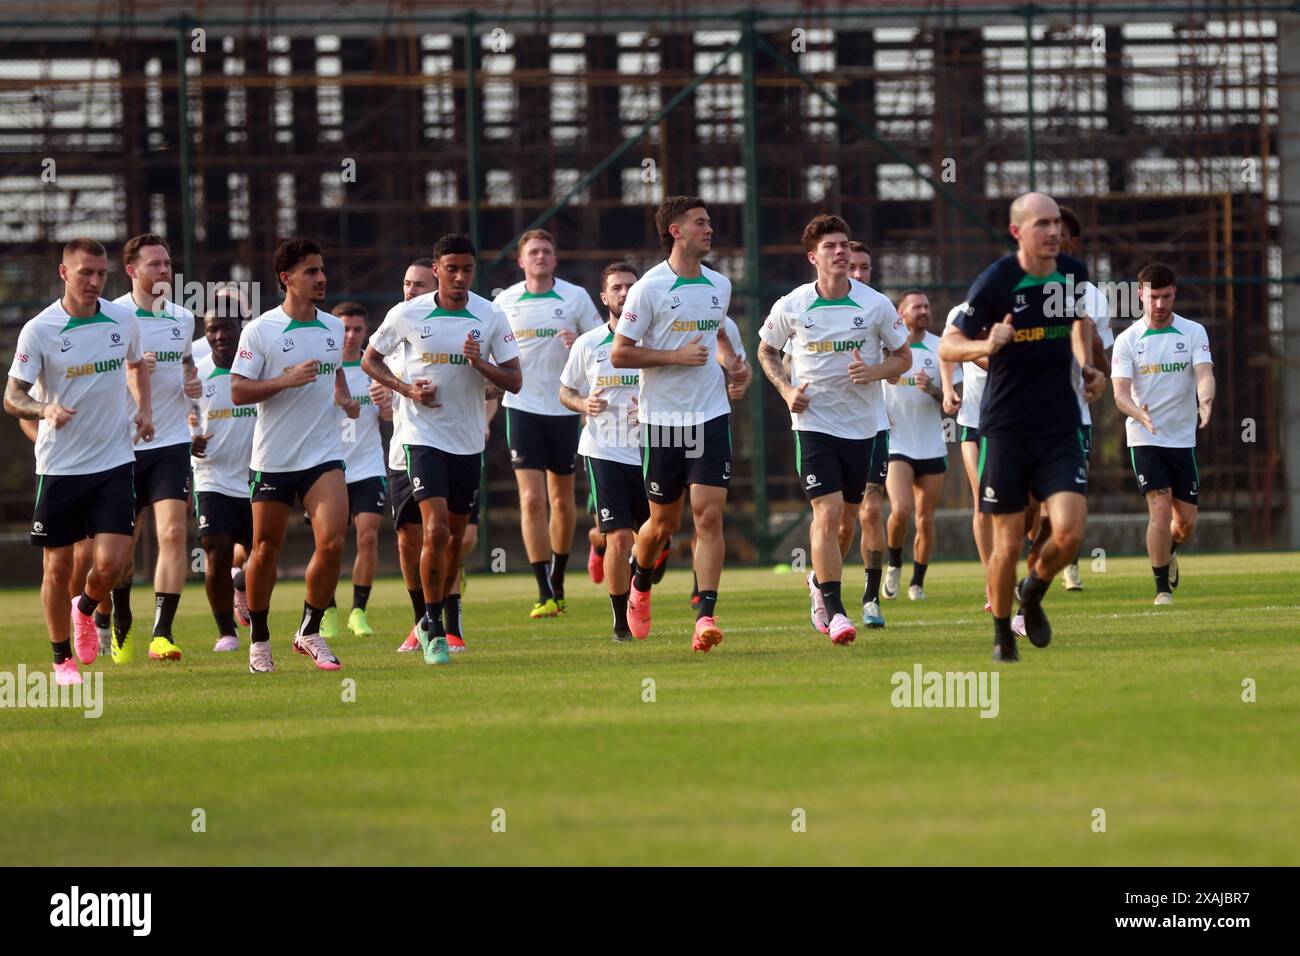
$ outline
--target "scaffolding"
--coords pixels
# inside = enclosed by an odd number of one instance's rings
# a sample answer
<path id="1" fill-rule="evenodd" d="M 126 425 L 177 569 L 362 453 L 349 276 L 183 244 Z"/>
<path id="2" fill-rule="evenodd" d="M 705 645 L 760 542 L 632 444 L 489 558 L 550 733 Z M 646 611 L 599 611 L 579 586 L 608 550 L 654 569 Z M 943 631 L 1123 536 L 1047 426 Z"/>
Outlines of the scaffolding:
<path id="1" fill-rule="evenodd" d="M 1296 4 L 1260 2 L 1133 4 L 1098 1 L 1066 4 L 920 3 L 908 8 L 759 5 L 745 12 L 684 3 L 647 11 L 625 3 L 466 12 L 458 5 L 344 4 L 321 14 L 295 4 L 193 5 L 133 2 L 106 16 L 99 5 L 51 2 L 41 18 L 0 18 L 0 351 L 11 351 L 18 324 L 56 294 L 56 248 L 75 234 L 115 243 L 147 229 L 172 237 L 179 272 L 201 280 L 261 281 L 271 290 L 270 257 L 281 237 L 308 234 L 324 242 L 332 295 L 383 310 L 399 298 L 402 269 L 444 232 L 468 231 L 480 248 L 479 290 L 487 294 L 518 279 L 511 251 L 522 230 L 544 222 L 560 239 L 561 274 L 594 292 L 602 266 L 619 257 L 646 267 L 657 258 L 652 212 L 663 195 L 693 192 L 708 201 L 716 230 L 714 265 L 734 280 L 733 312 L 753 350 L 758 321 L 776 297 L 807 278 L 798 237 L 812 214 L 838 211 L 874 251 L 875 284 L 888 292 L 921 285 L 942 316 L 986 263 L 1007 250 L 1006 205 L 1019 192 L 1041 188 L 1075 209 L 1084 223 L 1085 257 L 1095 277 L 1128 281 L 1149 260 L 1167 261 L 1181 275 L 1178 311 L 1208 325 L 1218 367 L 1219 401 L 1203 456 L 1213 475 L 1202 506 L 1233 512 L 1238 540 L 1278 545 L 1286 532 L 1279 412 L 1285 358 L 1300 351 L 1281 305 L 1285 285 L 1279 236 L 1278 21 L 1294 17 Z M 785 409 L 771 389 L 757 381 L 737 422 L 738 512 L 752 520 L 748 557 L 766 558 L 782 512 L 799 509 Z M 1093 508 L 1128 511 L 1133 505 L 1123 450 L 1111 440 L 1094 452 Z M 1100 435 L 1123 435 L 1111 402 L 1096 405 Z M 948 481 L 942 504 L 965 505 L 964 483 Z M 1247 448 L 1237 436 L 1245 419 L 1256 422 L 1257 440 Z"/>

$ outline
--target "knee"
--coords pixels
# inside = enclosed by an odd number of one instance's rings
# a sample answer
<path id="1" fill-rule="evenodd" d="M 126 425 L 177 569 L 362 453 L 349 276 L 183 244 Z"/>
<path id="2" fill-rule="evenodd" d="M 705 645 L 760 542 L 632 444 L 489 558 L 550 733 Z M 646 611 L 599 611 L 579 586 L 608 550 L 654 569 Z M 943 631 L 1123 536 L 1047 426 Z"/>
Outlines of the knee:
<path id="1" fill-rule="evenodd" d="M 1054 527 L 1052 529 L 1052 539 L 1057 548 L 1068 554 L 1074 554 L 1081 545 L 1082 537 L 1081 529 L 1074 527 Z"/>
<path id="2" fill-rule="evenodd" d="M 722 511 L 721 507 L 708 506 L 693 515 L 696 533 L 700 535 L 715 535 L 721 533 L 722 527 Z"/>
<path id="3" fill-rule="evenodd" d="M 329 562 L 337 562 L 341 560 L 344 542 L 344 535 L 340 533 L 336 535 L 329 535 L 314 543 L 316 555 Z"/>
<path id="4" fill-rule="evenodd" d="M 1167 524 L 1169 523 L 1174 514 L 1171 503 L 1167 495 L 1161 495 L 1153 499 L 1150 503 L 1149 513 L 1151 521 L 1158 523 Z"/>
<path id="5" fill-rule="evenodd" d="M 1197 517 L 1195 514 L 1189 515 L 1182 515 L 1174 511 L 1173 518 L 1173 531 L 1180 539 L 1184 539 L 1192 534 L 1197 524 Z"/>
<path id="6" fill-rule="evenodd" d="M 158 529 L 158 543 L 161 550 L 181 551 L 185 548 L 187 541 L 187 528 L 185 523 L 181 521 L 165 525 Z"/>
<path id="7" fill-rule="evenodd" d="M 268 564 L 273 566 L 277 560 L 280 548 L 279 544 L 269 539 L 254 541 L 252 557 L 256 559 L 257 563 L 264 566 Z"/>
<path id="8" fill-rule="evenodd" d="M 433 519 L 425 523 L 423 527 L 423 543 L 425 548 L 440 549 L 445 549 L 450 539 L 450 529 L 446 520 Z"/>
<path id="9" fill-rule="evenodd" d="M 616 558 L 624 558 L 631 553 L 634 541 L 632 529 L 618 529 L 606 534 L 606 556 L 613 554 Z"/>
<path id="10" fill-rule="evenodd" d="M 526 488 L 521 490 L 520 497 L 520 503 L 522 511 L 526 513 L 537 513 L 541 512 L 545 509 L 546 497 L 543 493 L 536 489 L 532 488 Z"/>
<path id="11" fill-rule="evenodd" d="M 376 529 L 369 528 L 364 530 L 358 529 L 356 539 L 358 551 L 372 551 L 377 550 L 378 540 L 378 533 Z"/>
<path id="12" fill-rule="evenodd" d="M 914 507 L 912 503 L 907 501 L 901 501 L 896 504 L 891 504 L 890 518 L 891 522 L 900 522 L 905 523 L 912 519 L 914 512 Z"/>
<path id="13" fill-rule="evenodd" d="M 922 512 L 917 514 L 915 519 L 916 525 L 916 531 L 918 535 L 928 537 L 934 534 L 934 523 L 932 514 Z"/>
<path id="14" fill-rule="evenodd" d="M 652 532 L 656 538 L 668 538 L 677 532 L 680 528 L 680 515 L 673 517 L 661 515 L 651 517 L 650 521 Z M 697 519 L 696 526 L 696 531 L 701 530 Z"/>
<path id="15" fill-rule="evenodd" d="M 559 511 L 563 512 L 575 510 L 575 504 L 572 494 L 567 494 L 562 491 L 553 491 L 549 496 L 549 500 L 550 506 L 553 511 Z"/>
<path id="16" fill-rule="evenodd" d="M 862 522 L 871 522 L 878 521 L 883 513 L 881 497 L 879 493 L 869 493 L 864 498 L 860 510 L 860 514 Z"/>
<path id="17" fill-rule="evenodd" d="M 478 540 L 478 526 L 474 524 L 467 524 L 462 539 L 462 550 L 467 551 L 473 550 L 477 544 Z"/>
<path id="18" fill-rule="evenodd" d="M 71 577 L 73 570 L 73 555 L 58 554 L 47 550 L 44 560 L 44 575 L 51 580 L 62 582 L 67 581 Z"/>

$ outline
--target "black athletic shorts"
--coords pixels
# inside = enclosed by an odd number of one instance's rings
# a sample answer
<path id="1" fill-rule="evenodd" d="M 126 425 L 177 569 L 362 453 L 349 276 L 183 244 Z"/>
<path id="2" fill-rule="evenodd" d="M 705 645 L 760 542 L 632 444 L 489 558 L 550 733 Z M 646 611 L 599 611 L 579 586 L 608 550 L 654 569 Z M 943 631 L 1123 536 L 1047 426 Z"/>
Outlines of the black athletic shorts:
<path id="1" fill-rule="evenodd" d="M 585 458 L 590 483 L 592 507 L 601 533 L 622 529 L 639 530 L 649 516 L 649 509 L 642 472 L 638 465 L 596 458 Z"/>
<path id="2" fill-rule="evenodd" d="M 251 501 L 245 497 L 238 498 L 215 492 L 196 491 L 194 495 L 194 508 L 200 539 L 208 535 L 231 534 L 235 542 L 251 548 L 252 538 L 252 518 Z"/>
<path id="3" fill-rule="evenodd" d="M 137 513 L 156 501 L 174 499 L 189 502 L 191 495 L 191 464 L 189 443 L 180 443 L 159 448 L 141 448 L 135 452 L 135 506 Z"/>
<path id="4" fill-rule="evenodd" d="M 1083 443 L 1085 458 L 1090 458 L 1092 433 L 1092 427 L 1089 423 L 1088 425 L 1082 425 L 1080 429 Z"/>
<path id="5" fill-rule="evenodd" d="M 251 472 L 250 483 L 250 498 L 252 502 L 274 501 L 292 505 L 295 497 L 303 500 L 317 480 L 323 475 L 333 470 L 344 470 L 344 463 L 340 460 L 325 462 L 307 469 L 284 472 L 271 472 L 261 471 Z"/>
<path id="6" fill-rule="evenodd" d="M 1145 496 L 1149 491 L 1170 488 L 1174 498 L 1198 507 L 1199 495 L 1199 474 L 1194 447 L 1177 448 L 1143 445 L 1130 447 L 1131 463 L 1138 483 L 1139 493 Z"/>
<path id="7" fill-rule="evenodd" d="M 850 439 L 812 431 L 794 431 L 796 467 L 805 496 L 811 502 L 814 498 L 837 492 L 842 493 L 844 501 L 851 504 L 859 504 L 863 499 L 869 474 L 874 438 L 862 439 Z"/>
<path id="8" fill-rule="evenodd" d="M 981 437 L 978 428 L 967 426 L 960 426 L 960 443 L 972 442 L 978 445 Z"/>
<path id="9" fill-rule="evenodd" d="M 385 508 L 387 496 L 387 480 L 379 475 L 367 478 L 347 483 L 350 514 L 354 516 L 361 513 L 382 514 Z"/>
<path id="10" fill-rule="evenodd" d="M 575 414 L 544 415 L 505 407 L 507 436 L 512 468 L 546 470 L 563 476 L 575 473 L 578 446 L 581 429 L 581 416 Z"/>
<path id="11" fill-rule="evenodd" d="M 133 535 L 136 513 L 134 501 L 134 463 L 126 463 L 106 471 L 83 475 L 38 475 L 32 525 L 29 540 L 33 547 L 60 548 L 100 533 Z"/>
<path id="12" fill-rule="evenodd" d="M 889 449 L 889 430 L 885 429 L 878 432 L 873 440 L 870 463 L 868 471 L 868 484 L 875 484 L 883 487 L 886 483 L 888 467 Z"/>
<path id="13" fill-rule="evenodd" d="M 1030 495 L 1042 502 L 1054 493 L 1069 491 L 1087 495 L 1088 467 L 1082 428 L 1076 428 L 1032 438 L 981 435 L 978 469 L 980 480 L 980 511 L 989 514 L 1006 514 L 1021 511 L 1028 505 Z"/>
<path id="14" fill-rule="evenodd" d="M 448 512 L 460 515 L 468 515 L 478 501 L 482 456 L 478 453 L 463 455 L 452 454 L 429 446 L 405 445 L 406 456 L 413 500 L 418 502 L 428 498 L 442 497 L 446 499 Z"/>
<path id="15" fill-rule="evenodd" d="M 889 461 L 899 461 L 907 463 L 912 467 L 914 478 L 937 474 L 943 474 L 947 469 L 947 462 L 946 455 L 941 457 L 925 459 L 915 459 L 899 454 L 890 454 Z"/>
<path id="16" fill-rule="evenodd" d="M 731 480 L 731 440 L 729 414 L 724 414 L 696 426 L 662 426 L 643 423 L 641 427 L 643 480 L 648 499 L 657 503 L 670 503 L 679 499 L 688 485 L 695 484 L 728 488 Z"/>
<path id="17" fill-rule="evenodd" d="M 405 471 L 390 470 L 389 469 L 389 500 L 392 513 L 394 530 L 398 532 L 403 525 L 422 526 L 422 521 L 418 506 L 413 496 L 410 479 Z"/>

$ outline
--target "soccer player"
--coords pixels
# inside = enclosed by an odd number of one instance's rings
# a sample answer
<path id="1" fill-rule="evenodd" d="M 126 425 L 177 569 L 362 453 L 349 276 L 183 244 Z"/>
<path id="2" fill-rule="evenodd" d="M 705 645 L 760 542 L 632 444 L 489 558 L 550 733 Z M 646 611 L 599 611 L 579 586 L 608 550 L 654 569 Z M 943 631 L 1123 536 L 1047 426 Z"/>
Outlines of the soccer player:
<path id="1" fill-rule="evenodd" d="M 1109 305 L 1106 299 L 1091 281 L 1084 281 L 1076 289 L 1080 308 L 1091 322 L 1092 362 L 1105 375 L 1111 366 L 1107 351 L 1113 344 L 1114 337 L 1109 327 L 1110 322 Z M 1027 535 L 1032 541 L 1026 560 L 1031 569 L 1035 567 L 1045 541 L 1050 538 L 1051 526 L 1045 507 L 1031 508 L 1027 516 Z M 1062 228 L 1061 251 L 1078 258 L 1081 251 L 1081 224 L 1077 215 L 1067 207 L 1061 206 Z M 1090 411 L 1082 394 L 1081 382 L 1076 374 L 1075 382 L 1083 425 L 1084 457 L 1090 457 L 1092 430 Z M 1079 573 L 1076 554 L 1062 572 L 1063 586 L 1070 592 L 1084 589 Z M 1023 619 L 1018 614 L 1012 621 L 1013 631 L 1018 635 L 1024 635 Z"/>
<path id="2" fill-rule="evenodd" d="M 613 641 L 626 642 L 633 640 L 627 617 L 634 535 L 650 516 L 641 470 L 641 450 L 636 418 L 640 380 L 638 370 L 615 368 L 610 361 L 615 332 L 628 293 L 639 276 L 634 267 L 620 260 L 607 266 L 602 273 L 600 298 L 608 309 L 608 324 L 580 335 L 572 347 L 561 377 L 560 399 L 567 408 L 587 416 L 578 451 L 585 458 L 599 532 L 604 538 L 603 573 L 613 613 Z"/>
<path id="3" fill-rule="evenodd" d="M 1091 365 L 1089 326 L 1065 290 L 1088 279 L 1084 263 L 1060 253 L 1061 218 L 1056 202 L 1043 193 L 1026 193 L 1010 204 L 1010 231 L 1017 244 L 1017 252 L 998 259 L 979 275 L 966 297 L 967 308 L 940 343 L 940 359 L 957 362 L 989 357 L 989 370 L 981 412 L 981 509 L 993 516 L 993 552 L 989 561 L 988 580 L 994 619 L 994 661 L 1019 660 L 1010 618 L 1016 568 L 1030 495 L 1046 503 L 1053 530 L 1036 567 L 1018 589 L 1028 637 L 1036 647 L 1047 647 L 1053 633 L 1041 602 L 1051 582 L 1077 550 L 1087 519 L 1087 462 L 1084 452 L 1078 401 L 1074 388 L 1072 359 L 1080 366 L 1087 401 L 1096 401 L 1106 377 Z"/>
<path id="4" fill-rule="evenodd" d="M 357 302 L 343 302 L 331 311 L 344 324 L 343 367 L 351 396 L 360 408 L 360 415 L 355 420 L 340 414 L 341 436 L 350 513 L 355 532 L 357 551 L 352 571 L 353 597 L 347 628 L 357 637 L 372 636 L 374 632 L 366 617 L 366 607 L 373 584 L 378 560 L 378 532 L 387 499 L 384 456 L 378 421 L 392 419 L 391 403 L 386 390 L 378 390 L 379 400 L 372 399 L 371 380 L 359 366 L 368 332 L 366 308 Z M 338 629 L 336 598 L 332 595 L 321 624 L 321 635 L 327 638 L 337 637 Z"/>
<path id="5" fill-rule="evenodd" d="M 914 565 L 907 596 L 913 601 L 925 599 L 924 578 L 934 546 L 934 512 L 942 490 L 947 463 L 941 408 L 943 398 L 938 353 L 940 339 L 929 330 L 931 306 L 923 291 L 911 288 L 898 298 L 898 313 L 907 328 L 910 366 L 902 377 L 888 379 L 884 395 L 891 424 L 887 487 L 891 508 L 887 530 L 888 560 L 884 597 L 896 598 L 901 568 L 901 552 L 909 521 L 915 514 Z"/>
<path id="6" fill-rule="evenodd" d="M 253 519 L 253 549 L 245 569 L 251 625 L 250 673 L 274 673 L 268 617 L 279 557 L 294 499 L 300 499 L 310 519 L 315 549 L 306 571 L 306 595 L 302 618 L 291 643 L 293 651 L 308 657 L 319 670 L 338 670 L 342 665 L 320 633 L 320 621 L 337 584 L 348 515 L 348 501 L 336 404 L 355 420 L 361 411 L 349 390 L 342 365 L 343 323 L 317 306 L 325 297 L 326 278 L 321 247 L 312 239 L 294 238 L 279 244 L 272 265 L 285 298 L 281 305 L 264 313 L 243 329 L 231 374 L 231 398 L 237 406 L 258 406 L 251 464 L 250 494 Z"/>
<path id="7" fill-rule="evenodd" d="M 581 420 L 559 401 L 560 376 L 576 337 L 603 324 L 588 292 L 555 276 L 556 248 L 554 237 L 544 229 L 525 232 L 518 244 L 518 264 L 526 278 L 500 292 L 493 301 L 509 319 L 521 358 L 524 386 L 518 395 L 505 395 L 507 440 L 519 490 L 522 534 L 528 559 L 536 577 L 539 598 L 529 614 L 533 618 L 553 617 L 566 611 L 564 579 L 576 518 L 574 478 Z M 549 525 L 546 508 L 550 502 Z"/>
<path id="8" fill-rule="evenodd" d="M 446 235 L 434 247 L 438 291 L 393 306 L 372 338 L 362 359 L 362 369 L 377 382 L 411 403 L 402 411 L 401 434 L 412 495 L 420 510 L 423 533 L 420 566 L 426 613 L 416 632 L 426 663 L 442 665 L 451 662 L 443 615 L 444 593 L 459 577 L 460 545 L 469 514 L 478 497 L 486 430 L 485 381 L 514 394 L 520 390 L 523 378 L 511 328 L 504 314 L 491 302 L 471 292 L 477 251 L 467 235 Z M 407 382 L 393 375 L 384 357 L 400 350 Z"/>
<path id="9" fill-rule="evenodd" d="M 979 427 L 979 415 L 987 374 L 987 358 L 962 363 L 940 362 L 943 393 L 943 412 L 950 415 L 955 414 L 959 433 L 960 449 L 972 496 L 972 533 L 981 565 L 986 575 L 988 558 L 992 548 L 992 519 L 980 510 L 979 502 L 980 498 L 978 463 L 980 442 Z M 959 316 L 964 313 L 967 303 L 963 302 L 949 311 L 945 321 L 943 336 L 947 335 Z M 990 612 L 992 608 L 986 586 L 984 611 Z M 958 368 L 960 372 L 961 391 L 959 395 L 955 388 Z"/>
<path id="10" fill-rule="evenodd" d="M 1150 263 L 1137 276 L 1144 315 L 1116 338 L 1112 363 L 1112 386 L 1117 408 L 1126 415 L 1126 435 L 1139 492 L 1146 498 L 1149 515 L 1147 546 L 1155 580 L 1155 605 L 1173 604 L 1172 591 L 1179 583 L 1176 549 L 1188 540 L 1197 524 L 1199 479 L 1195 450 L 1197 427 L 1204 429 L 1209 425 L 1215 392 L 1212 358 L 1204 326 L 1174 313 L 1176 274 L 1164 263 Z"/>
<path id="11" fill-rule="evenodd" d="M 775 302 L 760 332 L 759 363 L 790 409 L 796 449 L 796 470 L 814 513 L 811 529 L 813 584 L 822 600 L 813 602 L 813 625 L 838 645 L 855 641 L 856 631 L 846 612 L 841 595 L 843 556 L 840 541 L 841 517 L 847 504 L 854 513 L 863 500 L 874 442 L 878 440 L 877 381 L 897 375 L 908 366 L 908 357 L 888 353 L 902 349 L 906 340 L 896 312 L 886 297 L 849 276 L 851 234 L 847 222 L 835 215 L 819 215 L 809 222 L 801 235 L 807 258 L 816 270 L 816 280 L 798 287 Z M 790 343 L 791 371 L 787 373 L 780 358 Z M 877 613 L 864 621 L 870 627 L 884 626 Z"/>
<path id="12" fill-rule="evenodd" d="M 82 684 L 76 661 L 89 665 L 98 657 L 99 639 L 92 613 L 119 579 L 129 560 L 135 519 L 133 480 L 134 461 L 133 438 L 148 441 L 153 437 L 150 378 L 145 369 L 138 325 L 132 311 L 100 297 L 108 272 L 106 249 L 93 239 L 75 238 L 64 246 L 59 272 L 65 288 L 64 295 L 27 322 L 20 331 L 4 397 L 5 411 L 18 418 L 40 422 L 36 446 L 37 485 L 30 544 L 44 549 L 41 599 L 53 650 L 55 680 L 58 685 Z M 87 536 L 93 540 L 93 562 L 83 582 L 72 582 L 74 545 Z M 43 401 L 31 398 L 32 386 L 39 386 Z M 70 620 L 68 597 L 71 588 L 80 592 L 71 602 Z M 77 646 L 74 660 L 69 624 Z"/>
<path id="13" fill-rule="evenodd" d="M 155 619 L 147 656 L 155 660 L 179 660 L 182 654 L 171 633 L 187 570 L 187 516 L 191 491 L 189 411 L 192 399 L 198 399 L 201 388 L 190 353 L 195 323 L 193 314 L 165 297 L 173 276 L 169 247 L 163 237 L 148 232 L 128 239 L 121 252 L 125 269 L 133 288 L 114 302 L 134 311 L 139 326 L 144 357 L 150 373 L 155 438 L 147 447 L 136 441 L 135 504 L 138 513 L 150 507 L 159 549 L 155 572 Z M 132 584 L 129 576 L 113 590 L 114 614 L 120 623 L 111 653 L 114 663 L 128 663 L 134 659 L 129 600 Z"/>
<path id="14" fill-rule="evenodd" d="M 650 632 L 653 564 L 680 523 L 685 491 L 689 486 L 696 541 L 692 564 L 701 588 L 692 648 L 706 653 L 724 638 L 714 618 L 724 554 L 722 519 L 731 473 L 730 413 L 724 368 L 743 368 L 720 326 L 729 309 L 731 284 L 723 275 L 701 264 L 711 249 L 713 228 L 704 201 L 691 195 L 666 198 L 656 212 L 655 223 L 666 259 L 645 273 L 630 289 L 616 331 L 610 362 L 615 368 L 641 370 L 638 418 L 642 428 L 643 474 L 651 515 L 637 533 L 628 614 L 629 627 L 635 637 L 644 639 Z"/>
<path id="15" fill-rule="evenodd" d="M 190 442 L 194 485 L 194 506 L 200 541 L 206 556 L 205 582 L 207 596 L 219 634 L 213 651 L 234 652 L 240 648 L 236 619 L 236 581 L 232 575 L 236 545 L 251 549 L 254 516 L 249 498 L 248 476 L 257 418 L 257 407 L 235 405 L 231 397 L 231 369 L 235 359 L 240 335 L 240 318 L 214 309 L 204 316 L 204 333 L 210 347 L 208 355 L 197 362 L 197 371 L 204 388 L 200 401 L 200 433 Z"/>

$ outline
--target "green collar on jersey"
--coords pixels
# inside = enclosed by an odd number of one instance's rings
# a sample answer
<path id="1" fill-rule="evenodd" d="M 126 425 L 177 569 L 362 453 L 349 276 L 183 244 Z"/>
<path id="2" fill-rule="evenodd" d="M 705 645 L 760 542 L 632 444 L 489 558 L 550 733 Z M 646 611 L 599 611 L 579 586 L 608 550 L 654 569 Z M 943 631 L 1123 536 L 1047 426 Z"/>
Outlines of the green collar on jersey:
<path id="1" fill-rule="evenodd" d="M 345 361 L 342 363 L 342 367 L 347 368 L 352 368 L 356 367 L 358 368 L 362 365 L 360 360 L 355 361 Z"/>
<path id="2" fill-rule="evenodd" d="M 441 317 L 469 318 L 481 322 L 481 319 L 466 308 L 455 310 L 448 310 L 438 305 L 426 318 L 426 320 Z"/>
<path id="3" fill-rule="evenodd" d="M 211 379 L 219 376 L 231 374 L 231 369 L 218 367 L 214 365 L 213 371 L 209 374 L 208 379 Z"/>
<path id="4" fill-rule="evenodd" d="M 819 295 L 812 305 L 809 307 L 809 311 L 821 307 L 828 307 L 847 306 L 855 308 L 862 308 L 859 304 L 854 301 L 848 294 L 835 300 L 829 300 L 824 298 Z"/>
<path id="5" fill-rule="evenodd" d="M 1020 289 L 1038 287 L 1054 282 L 1065 284 L 1066 280 L 1058 271 L 1055 270 L 1047 276 L 1037 276 L 1026 273 L 1018 283 L 1013 291 L 1019 291 Z"/>
<path id="6" fill-rule="evenodd" d="M 608 344 L 613 343 L 615 338 L 615 333 L 611 330 L 604 339 L 600 343 L 601 346 Z"/>
<path id="7" fill-rule="evenodd" d="M 686 278 L 678 276 L 673 285 L 669 291 L 673 291 L 682 286 L 693 285 L 707 285 L 711 287 L 714 285 L 705 275 L 701 275 L 693 278 Z"/>
<path id="8" fill-rule="evenodd" d="M 927 345 L 922 341 L 920 342 L 910 343 L 910 348 L 915 349 L 921 349 L 925 350 L 930 351 Z"/>
<path id="9" fill-rule="evenodd" d="M 1157 328 L 1147 328 L 1143 333 L 1142 338 L 1153 335 L 1164 334 L 1177 334 L 1182 335 L 1182 333 L 1171 324 L 1168 326 Z"/>
<path id="10" fill-rule="evenodd" d="M 154 312 L 137 306 L 135 314 L 137 318 L 152 318 L 169 319 L 173 321 L 179 321 L 176 317 L 167 312 L 165 312 L 160 315 Z"/>
<path id="11" fill-rule="evenodd" d="M 296 330 L 316 328 L 323 329 L 327 329 L 327 327 L 318 317 L 314 317 L 310 322 L 301 322 L 292 318 L 289 324 L 282 332 L 288 333 Z"/>
<path id="12" fill-rule="evenodd" d="M 563 299 L 553 286 L 551 289 L 544 293 L 538 294 L 532 293 L 526 289 L 520 296 L 519 301 L 545 299 Z"/>
<path id="13" fill-rule="evenodd" d="M 88 325 L 104 323 L 117 324 L 115 320 L 101 312 L 97 312 L 94 316 L 83 318 L 70 317 L 68 322 L 61 331 L 60 334 L 64 332 Z"/>

